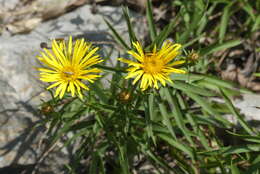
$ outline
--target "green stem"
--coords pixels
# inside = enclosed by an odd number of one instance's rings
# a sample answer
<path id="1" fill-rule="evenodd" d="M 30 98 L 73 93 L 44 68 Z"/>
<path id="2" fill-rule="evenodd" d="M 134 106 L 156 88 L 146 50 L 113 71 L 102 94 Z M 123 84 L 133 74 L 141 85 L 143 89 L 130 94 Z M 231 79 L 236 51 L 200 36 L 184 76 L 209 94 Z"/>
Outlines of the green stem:
<path id="1" fill-rule="evenodd" d="M 122 73 L 126 73 L 126 71 L 124 69 L 114 68 L 108 66 L 102 65 L 95 65 L 94 67 L 98 68 L 112 72 Z"/>

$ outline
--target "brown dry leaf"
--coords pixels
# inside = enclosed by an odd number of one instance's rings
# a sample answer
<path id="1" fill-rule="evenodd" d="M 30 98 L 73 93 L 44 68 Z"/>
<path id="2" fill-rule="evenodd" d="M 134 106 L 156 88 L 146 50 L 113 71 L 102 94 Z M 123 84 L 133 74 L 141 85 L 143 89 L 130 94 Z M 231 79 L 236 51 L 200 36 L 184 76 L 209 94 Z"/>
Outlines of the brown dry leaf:
<path id="1" fill-rule="evenodd" d="M 260 83 L 254 82 L 250 82 L 248 85 L 248 87 L 254 91 L 255 91 L 259 92 L 260 90 Z"/>
<path id="2" fill-rule="evenodd" d="M 232 70 L 221 71 L 221 76 L 223 80 L 226 80 L 235 82 L 242 86 L 252 90 L 258 92 L 260 91 L 260 82 L 253 82 L 254 78 L 249 78 L 244 75 L 240 69 L 237 68 Z"/>

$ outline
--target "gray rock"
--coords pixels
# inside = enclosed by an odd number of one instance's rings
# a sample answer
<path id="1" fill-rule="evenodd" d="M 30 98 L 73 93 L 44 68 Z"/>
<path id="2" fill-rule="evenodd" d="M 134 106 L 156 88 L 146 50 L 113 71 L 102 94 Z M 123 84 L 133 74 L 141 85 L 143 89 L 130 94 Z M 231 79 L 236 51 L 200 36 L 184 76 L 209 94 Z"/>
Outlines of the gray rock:
<path id="1" fill-rule="evenodd" d="M 0 0 L 0 11 L 4 11 L 16 9 L 14 8 L 19 4 L 19 0 L 7 0 L 9 1 L 5 0 Z"/>
<path id="2" fill-rule="evenodd" d="M 260 121 L 260 95 L 254 94 L 243 94 L 242 96 L 243 98 L 239 100 L 235 100 L 234 104 L 239 110 L 240 108 L 240 112 L 246 116 L 246 120 L 250 121 L 255 120 L 256 120 Z"/>

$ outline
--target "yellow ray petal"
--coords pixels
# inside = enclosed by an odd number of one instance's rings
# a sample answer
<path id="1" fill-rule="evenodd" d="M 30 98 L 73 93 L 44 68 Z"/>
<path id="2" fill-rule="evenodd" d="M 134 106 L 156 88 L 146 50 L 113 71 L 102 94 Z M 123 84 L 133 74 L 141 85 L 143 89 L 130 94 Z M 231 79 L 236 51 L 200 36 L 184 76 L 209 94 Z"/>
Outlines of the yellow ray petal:
<path id="1" fill-rule="evenodd" d="M 72 82 L 69 82 L 69 88 L 71 92 L 72 97 L 74 97 L 75 93 L 75 91 L 74 82 L 70 81 Z"/>
<path id="2" fill-rule="evenodd" d="M 68 83 L 69 82 L 64 82 L 66 83 L 63 83 L 59 86 L 62 86 L 62 88 L 59 95 L 60 100 L 64 95 L 66 91 Z"/>
<path id="3" fill-rule="evenodd" d="M 72 36 L 69 37 L 68 46 L 68 55 L 71 60 L 72 50 Z"/>
<path id="4" fill-rule="evenodd" d="M 48 87 L 47 86 L 47 90 L 48 90 L 61 84 L 62 82 L 59 81 L 53 84 Z"/>
<path id="5" fill-rule="evenodd" d="M 181 60 L 179 61 L 175 61 L 169 64 L 166 65 L 169 66 L 170 66 L 170 67 L 183 64 L 187 61 Z"/>
<path id="6" fill-rule="evenodd" d="M 144 57 L 144 53 L 141 45 L 139 42 L 133 42 L 134 47 L 136 48 L 138 53 L 139 53 L 141 57 Z"/>

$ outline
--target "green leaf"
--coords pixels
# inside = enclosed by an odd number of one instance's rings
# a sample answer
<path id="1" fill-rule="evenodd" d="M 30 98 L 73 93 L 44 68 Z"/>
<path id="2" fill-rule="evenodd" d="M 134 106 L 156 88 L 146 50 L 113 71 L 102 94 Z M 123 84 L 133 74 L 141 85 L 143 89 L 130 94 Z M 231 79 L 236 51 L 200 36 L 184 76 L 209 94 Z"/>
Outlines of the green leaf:
<path id="1" fill-rule="evenodd" d="M 255 143 L 259 143 L 260 145 L 260 136 L 259 135 L 255 136 L 246 135 L 238 134 L 228 131 L 226 131 L 230 134 L 236 136 L 246 141 L 252 142 Z"/>
<path id="2" fill-rule="evenodd" d="M 139 147 L 142 153 L 144 154 L 151 159 L 158 165 L 158 164 L 166 169 L 170 171 L 174 171 L 174 173 L 176 173 L 176 169 L 169 166 L 168 163 L 159 156 L 154 154 L 152 150 L 149 148 L 151 147 L 147 145 L 149 144 L 142 142 L 144 141 L 135 135 L 132 135 Z"/>
<path id="3" fill-rule="evenodd" d="M 184 119 L 183 115 L 176 97 L 171 95 L 168 88 L 163 88 L 163 90 L 167 100 L 172 107 L 172 112 L 176 121 L 176 123 L 179 128 L 187 139 L 192 146 L 195 146 L 195 144 L 192 139 L 190 135 L 191 134 L 185 126 Z"/>
<path id="4" fill-rule="evenodd" d="M 118 143 L 119 157 L 120 163 L 122 170 L 122 174 L 130 174 L 128 160 L 126 149 L 125 145 L 122 145 Z"/>
<path id="5" fill-rule="evenodd" d="M 184 43 L 183 43 L 182 47 L 183 49 L 193 44 L 199 40 L 206 35 L 202 34 L 199 34 L 198 36 Z"/>
<path id="6" fill-rule="evenodd" d="M 114 106 L 106 104 L 96 103 L 92 103 L 94 104 L 88 104 L 88 106 L 95 110 L 99 110 L 107 112 L 111 112 L 116 111 L 119 109 Z"/>
<path id="7" fill-rule="evenodd" d="M 129 11 L 127 7 L 123 7 L 123 12 L 125 19 L 127 23 L 128 30 L 129 36 L 131 43 L 132 46 L 132 43 L 137 41 L 137 39 L 134 31 L 132 25 L 129 14 Z"/>
<path id="8" fill-rule="evenodd" d="M 130 48 L 126 43 L 123 38 L 122 38 L 111 24 L 105 19 L 104 20 L 105 22 L 108 26 L 110 30 L 111 30 L 114 37 L 117 42 L 127 50 L 130 50 Z"/>
<path id="9" fill-rule="evenodd" d="M 146 148 L 142 148 L 143 153 L 147 155 L 147 156 L 153 160 L 158 164 L 163 167 L 169 170 L 174 171 L 174 173 L 176 173 L 176 169 L 172 168 L 167 164 L 165 160 L 161 159 L 158 155 L 156 155 L 150 150 Z"/>
<path id="10" fill-rule="evenodd" d="M 260 15 L 258 15 L 255 21 L 251 30 L 253 32 L 259 29 L 260 27 Z"/>
<path id="11" fill-rule="evenodd" d="M 91 89 L 91 91 L 93 91 L 98 97 L 102 103 L 106 104 L 108 101 L 108 96 L 104 93 L 104 89 L 101 89 L 99 85 L 96 83 L 94 83 L 90 85 Z"/>
<path id="12" fill-rule="evenodd" d="M 231 101 L 228 97 L 227 93 L 224 89 L 220 89 L 220 91 L 228 107 L 232 113 L 237 119 L 240 124 L 244 129 L 245 131 L 251 135 L 254 135 L 255 134 L 254 131 L 243 118 L 238 112 L 233 105 Z"/>
<path id="13" fill-rule="evenodd" d="M 230 128 L 232 125 L 231 123 L 224 118 L 209 104 L 211 102 L 208 102 L 203 98 L 195 94 L 190 92 L 186 92 L 187 95 L 195 101 L 196 101 L 196 103 L 200 105 L 204 110 L 210 114 L 211 115 L 216 117 L 213 117 L 224 125 Z"/>
<path id="14" fill-rule="evenodd" d="M 241 92 L 245 92 L 250 93 L 250 92 L 248 89 L 244 88 L 237 88 L 239 87 L 237 84 L 227 81 L 222 80 L 214 76 L 205 75 L 201 74 L 172 74 L 171 77 L 172 80 L 180 80 L 185 81 L 190 83 L 194 83 L 198 82 L 198 83 L 202 82 L 210 84 L 214 86 L 216 86 L 215 90 L 218 90 L 218 87 L 231 89 L 233 90 L 237 90 Z M 202 85 L 202 87 L 208 87 L 203 85 Z"/>
<path id="15" fill-rule="evenodd" d="M 120 68 L 116 68 L 103 65 L 99 64 L 92 66 L 98 68 L 99 68 L 106 71 L 116 73 L 126 73 L 125 69 Z"/>
<path id="16" fill-rule="evenodd" d="M 193 33 L 198 27 L 203 20 L 203 16 L 205 16 L 205 13 L 201 11 L 195 11 L 197 12 L 193 13 L 192 18 L 187 27 L 184 31 L 184 32 L 181 33 L 179 37 L 176 41 L 177 41 L 177 43 L 183 44 L 187 42 L 188 42 L 188 40 L 191 35 L 191 33 Z M 188 13 L 187 15 L 189 15 Z"/>
<path id="17" fill-rule="evenodd" d="M 74 120 L 72 120 L 67 122 L 66 122 L 63 127 L 58 130 L 58 132 L 53 135 L 50 140 L 51 143 L 49 144 L 51 144 L 50 147 L 62 136 L 66 133 L 70 131 L 71 125 L 73 124 Z"/>
<path id="18" fill-rule="evenodd" d="M 238 168 L 236 166 L 236 164 L 235 166 L 232 162 L 230 167 L 231 169 L 231 173 L 234 174 L 240 174 L 240 172 Z"/>
<path id="19" fill-rule="evenodd" d="M 260 174 L 260 168 L 259 170 L 260 162 L 260 156 L 258 155 L 252 162 L 247 171 L 248 174 Z"/>
<path id="20" fill-rule="evenodd" d="M 192 85 L 193 84 L 186 83 L 179 81 L 178 82 L 177 80 L 172 83 L 170 83 L 171 86 L 182 91 L 194 92 L 195 93 L 203 96 L 207 96 L 209 97 L 218 95 L 216 93 L 208 90 L 209 89 L 204 89 L 198 86 Z"/>
<path id="21" fill-rule="evenodd" d="M 152 138 L 154 144 L 156 144 L 156 139 L 153 133 L 152 121 L 154 120 L 155 114 L 154 99 L 154 95 L 152 94 L 150 94 L 148 98 L 148 103 L 147 103 L 148 105 L 146 111 L 147 109 L 146 114 L 148 110 L 148 114 L 146 115 L 147 129 L 148 136 Z"/>
<path id="22" fill-rule="evenodd" d="M 230 40 L 232 41 L 228 41 L 223 43 L 217 43 L 207 47 L 200 50 L 200 54 L 202 57 L 213 53 L 221 50 L 229 48 L 234 47 L 241 44 L 243 42 L 240 40 Z"/>
<path id="23" fill-rule="evenodd" d="M 165 106 L 161 103 L 160 102 L 159 107 L 163 118 L 163 122 L 167 127 L 172 136 L 176 139 L 177 139 L 177 138 L 175 134 L 173 129 L 172 124 L 169 118 L 169 115 L 166 110 Z"/>
<path id="24" fill-rule="evenodd" d="M 151 0 L 147 0 L 146 16 L 147 18 L 149 31 L 151 39 L 151 41 L 155 41 L 154 40 L 156 37 L 157 36 L 156 29 L 153 18 L 152 7 L 152 5 Z"/>
<path id="25" fill-rule="evenodd" d="M 233 5 L 235 1 L 232 2 L 228 5 L 224 7 L 223 13 L 221 19 L 220 25 L 219 38 L 220 43 L 222 43 L 225 36 L 225 35 L 229 21 L 230 16 L 231 14 L 231 10 Z"/>
<path id="26" fill-rule="evenodd" d="M 242 8 L 245 12 L 247 12 L 250 17 L 252 18 L 253 22 L 255 22 L 256 18 L 255 13 L 254 15 L 254 10 L 250 4 L 251 3 L 249 3 L 245 1 L 243 1 Z"/>
<path id="27" fill-rule="evenodd" d="M 241 145 L 233 146 L 223 147 L 216 150 L 200 152 L 197 153 L 200 155 L 204 155 L 208 156 L 217 155 L 223 155 L 224 157 L 228 155 L 235 154 L 245 153 L 250 152 L 259 152 L 260 150 L 260 145 L 258 144 L 249 144 L 247 145 Z"/>
<path id="28" fill-rule="evenodd" d="M 99 165 L 100 161 L 101 161 L 99 156 L 97 152 L 93 152 L 91 156 L 91 165 L 90 166 L 89 173 L 94 173 L 92 174 L 96 173 L 100 173 L 98 172 L 99 170 Z"/>
<path id="29" fill-rule="evenodd" d="M 201 143 L 207 150 L 211 150 L 210 145 L 209 147 L 208 141 L 204 134 L 203 135 L 203 131 L 201 130 L 197 121 L 195 118 L 197 117 L 197 115 L 195 116 L 191 114 L 186 114 L 187 117 L 190 124 L 192 125 L 194 133 L 196 134 L 198 139 L 199 139 Z M 203 118 L 205 118 L 204 116 Z M 206 125 L 208 125 L 207 123 Z"/>
<path id="30" fill-rule="evenodd" d="M 191 115 L 193 119 L 197 122 L 199 123 L 197 124 L 209 125 L 215 127 L 223 127 L 222 123 L 221 125 L 220 123 L 216 118 L 212 117 L 205 117 L 205 115 L 192 115 L 194 114 Z"/>
<path id="31" fill-rule="evenodd" d="M 185 145 L 178 142 L 172 138 L 168 135 L 164 134 L 158 134 L 156 135 L 162 139 L 167 142 L 174 147 L 180 150 L 188 155 L 189 155 L 189 156 L 193 161 L 195 158 L 195 156 L 192 149 L 189 147 Z"/>
<path id="32" fill-rule="evenodd" d="M 200 80 L 204 80 L 206 78 L 202 75 L 197 75 L 189 73 L 187 74 L 180 74 L 174 73 L 171 75 L 171 79 L 175 81 L 175 80 L 179 80 L 184 81 L 190 83 L 195 82 Z"/>
<path id="33" fill-rule="evenodd" d="M 178 16 L 179 18 L 179 14 L 174 18 L 176 19 L 171 20 L 169 24 L 163 28 L 163 30 L 159 33 L 154 40 L 154 41 L 151 45 L 157 44 L 155 45 L 158 47 L 160 47 L 169 35 L 173 30 L 173 28 L 177 25 L 177 21 L 176 23 Z"/>
<path id="34" fill-rule="evenodd" d="M 75 134 L 70 138 L 66 141 L 64 142 L 63 147 L 65 147 L 72 143 L 74 141 L 81 136 L 86 135 L 87 135 L 87 134 L 90 130 L 86 128 L 87 129 L 84 129 Z"/>

